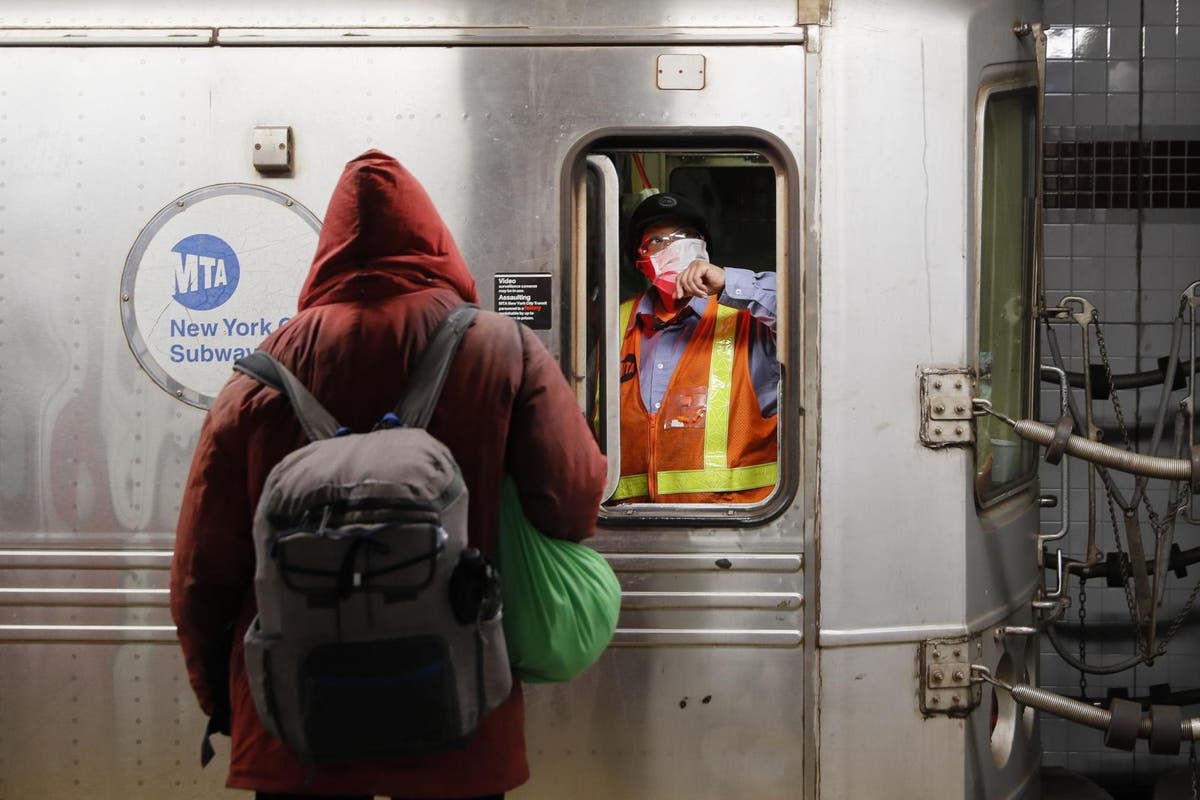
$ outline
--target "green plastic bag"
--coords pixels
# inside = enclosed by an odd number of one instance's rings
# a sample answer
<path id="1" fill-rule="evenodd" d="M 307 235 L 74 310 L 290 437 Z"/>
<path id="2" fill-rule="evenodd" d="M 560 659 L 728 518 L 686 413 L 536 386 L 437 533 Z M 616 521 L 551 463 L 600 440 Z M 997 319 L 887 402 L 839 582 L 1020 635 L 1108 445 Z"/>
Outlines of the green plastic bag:
<path id="1" fill-rule="evenodd" d="M 503 625 L 510 662 L 520 679 L 533 683 L 570 681 L 597 660 L 607 646 L 616 627 L 622 590 L 612 569 L 600 554 L 579 544 L 543 536 L 524 515 L 514 481 L 506 475 L 501 498 L 498 564 L 503 586 Z"/>

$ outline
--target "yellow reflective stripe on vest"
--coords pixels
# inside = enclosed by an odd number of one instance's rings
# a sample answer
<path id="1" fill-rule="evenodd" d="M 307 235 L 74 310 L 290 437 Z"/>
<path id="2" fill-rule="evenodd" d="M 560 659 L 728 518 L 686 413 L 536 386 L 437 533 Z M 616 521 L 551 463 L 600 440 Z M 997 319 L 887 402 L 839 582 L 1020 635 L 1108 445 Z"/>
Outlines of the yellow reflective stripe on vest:
<path id="1" fill-rule="evenodd" d="M 718 307 L 710 358 L 710 373 L 708 386 L 703 463 L 705 470 L 726 470 L 728 463 L 728 436 L 730 420 L 733 366 L 736 334 L 737 310 L 723 305 Z"/>
<path id="2" fill-rule="evenodd" d="M 619 501 L 635 497 L 644 497 L 649 495 L 648 475 L 646 473 L 621 477 L 610 500 Z"/>
<path id="3" fill-rule="evenodd" d="M 776 485 L 778 478 L 778 470 L 777 463 L 772 462 L 765 464 L 734 468 L 673 471 L 664 471 L 657 473 L 657 487 L 660 495 L 691 493 L 730 492 L 742 491 Z"/>

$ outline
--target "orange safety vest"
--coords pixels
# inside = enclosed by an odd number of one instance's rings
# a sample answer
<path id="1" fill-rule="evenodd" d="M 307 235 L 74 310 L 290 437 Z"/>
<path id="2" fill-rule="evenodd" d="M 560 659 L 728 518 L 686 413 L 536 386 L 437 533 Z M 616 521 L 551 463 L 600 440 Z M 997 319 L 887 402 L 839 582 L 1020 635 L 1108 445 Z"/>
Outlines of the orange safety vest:
<path id="1" fill-rule="evenodd" d="M 763 417 L 749 372 L 749 347 L 753 316 L 710 300 L 680 358 L 657 413 L 650 413 L 643 404 L 638 368 L 642 338 L 631 315 L 637 298 L 621 305 L 623 339 L 621 364 L 633 363 L 632 375 L 623 372 L 620 387 L 621 409 L 621 476 L 612 502 L 747 503 L 765 499 L 778 481 L 776 416 Z"/>

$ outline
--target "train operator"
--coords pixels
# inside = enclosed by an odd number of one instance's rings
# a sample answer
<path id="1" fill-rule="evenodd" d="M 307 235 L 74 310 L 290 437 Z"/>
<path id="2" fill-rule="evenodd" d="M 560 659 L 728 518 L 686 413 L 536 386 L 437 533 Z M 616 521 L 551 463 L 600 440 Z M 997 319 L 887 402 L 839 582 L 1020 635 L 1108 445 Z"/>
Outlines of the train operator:
<path id="1" fill-rule="evenodd" d="M 611 502 L 748 503 L 766 498 L 777 482 L 777 418 L 779 367 L 776 355 L 776 273 L 721 267 L 708 262 L 708 227 L 702 213 L 683 195 L 667 192 L 649 196 L 634 210 L 626 229 L 626 248 L 637 267 L 652 282 L 648 290 L 621 305 L 622 348 L 620 369 L 621 477 Z"/>

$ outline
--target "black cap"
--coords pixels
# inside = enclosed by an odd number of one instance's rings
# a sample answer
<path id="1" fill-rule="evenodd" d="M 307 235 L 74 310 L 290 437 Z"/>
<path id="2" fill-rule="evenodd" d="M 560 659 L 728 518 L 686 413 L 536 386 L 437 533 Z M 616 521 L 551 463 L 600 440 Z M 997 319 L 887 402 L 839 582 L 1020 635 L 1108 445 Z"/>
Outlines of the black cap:
<path id="1" fill-rule="evenodd" d="M 682 195 L 669 192 L 663 192 L 649 197 L 640 203 L 632 214 L 626 233 L 626 246 L 631 258 L 636 260 L 638 256 L 637 251 L 643 232 L 648 228 L 667 220 L 675 220 L 683 227 L 693 228 L 707 239 L 708 231 L 704 216 L 694 204 Z"/>

